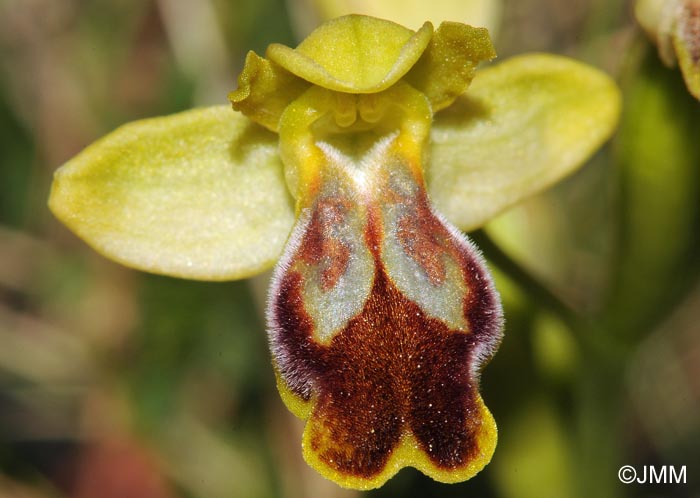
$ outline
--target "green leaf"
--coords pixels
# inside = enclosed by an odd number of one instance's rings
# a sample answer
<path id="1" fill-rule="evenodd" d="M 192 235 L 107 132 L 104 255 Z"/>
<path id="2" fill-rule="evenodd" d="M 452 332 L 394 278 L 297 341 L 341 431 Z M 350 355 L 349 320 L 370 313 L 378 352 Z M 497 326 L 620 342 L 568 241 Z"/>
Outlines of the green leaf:
<path id="1" fill-rule="evenodd" d="M 529 54 L 510 59 L 503 63 L 478 71 L 467 92 L 451 106 L 436 115 L 431 136 L 431 157 L 426 172 L 429 193 L 439 210 L 462 230 L 473 230 L 513 204 L 551 185 L 583 164 L 589 157 L 611 134 L 616 125 L 620 110 L 619 89 L 607 75 L 591 67 L 564 57 L 541 54 Z"/>
<path id="2" fill-rule="evenodd" d="M 58 218 L 100 253 L 125 265 L 151 272 L 186 278 L 213 280 L 244 278 L 269 268 L 278 258 L 294 220 L 293 203 L 287 191 L 278 154 L 276 136 L 225 106 L 193 110 L 166 117 L 143 120 L 125 125 L 90 146 L 56 172 L 49 202 L 50 208 Z"/>

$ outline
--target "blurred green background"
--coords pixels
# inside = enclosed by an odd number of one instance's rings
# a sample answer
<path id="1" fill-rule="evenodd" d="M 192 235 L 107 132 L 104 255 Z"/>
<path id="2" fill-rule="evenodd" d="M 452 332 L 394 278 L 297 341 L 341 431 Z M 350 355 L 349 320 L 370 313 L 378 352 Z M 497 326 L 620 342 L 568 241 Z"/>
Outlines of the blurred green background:
<path id="1" fill-rule="evenodd" d="M 633 20 L 631 3 L 618 0 L 504 0 L 495 43 L 500 59 L 526 51 L 548 51 L 580 58 L 614 75 L 623 89 L 624 109 L 618 134 L 583 169 L 551 190 L 506 213 L 474 236 L 488 257 L 506 306 L 507 329 L 501 349 L 484 373 L 482 392 L 499 425 L 500 442 L 491 464 L 473 480 L 457 485 L 441 485 L 407 468 L 382 488 L 365 494 L 341 489 L 317 475 L 300 458 L 301 423 L 286 411 L 277 395 L 262 320 L 266 275 L 244 282 L 202 283 L 149 275 L 118 266 L 94 253 L 52 217 L 45 205 L 53 171 L 87 144 L 126 121 L 225 101 L 249 48 L 261 54 L 271 41 L 295 45 L 302 33 L 289 19 L 308 25 L 314 14 L 303 1 L 261 0 L 0 0 L 0 497 L 152 498 L 417 496 L 531 498 L 700 497 L 700 103 L 688 94 L 678 71 L 663 66 Z M 621 484 L 616 476 L 621 465 L 686 467 L 686 484 Z"/>

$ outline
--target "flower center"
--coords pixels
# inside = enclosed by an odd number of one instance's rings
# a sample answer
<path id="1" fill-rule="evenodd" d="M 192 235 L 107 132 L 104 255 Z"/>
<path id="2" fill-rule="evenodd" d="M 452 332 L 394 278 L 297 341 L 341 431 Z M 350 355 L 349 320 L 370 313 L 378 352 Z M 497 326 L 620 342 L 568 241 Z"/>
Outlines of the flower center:
<path id="1" fill-rule="evenodd" d="M 377 165 L 383 161 L 381 155 L 388 143 L 393 143 L 410 165 L 417 182 L 423 184 L 422 162 L 432 115 L 430 105 L 424 95 L 405 83 L 400 82 L 386 90 L 375 94 L 360 95 L 341 93 L 315 86 L 311 87 L 287 107 L 280 120 L 280 153 L 285 165 L 285 174 L 290 191 L 297 200 L 297 211 L 313 203 L 319 192 L 322 182 L 331 175 L 347 176 L 366 185 L 374 182 L 373 175 L 378 169 Z"/>

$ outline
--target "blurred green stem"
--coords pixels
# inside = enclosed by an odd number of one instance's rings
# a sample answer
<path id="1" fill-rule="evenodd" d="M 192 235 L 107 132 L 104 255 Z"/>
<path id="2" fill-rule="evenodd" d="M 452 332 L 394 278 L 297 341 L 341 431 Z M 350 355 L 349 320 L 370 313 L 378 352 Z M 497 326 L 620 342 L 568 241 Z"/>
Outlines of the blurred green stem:
<path id="1" fill-rule="evenodd" d="M 491 263 L 496 266 L 527 294 L 533 302 L 555 314 L 569 327 L 580 349 L 583 367 L 573 382 L 575 410 L 571 411 L 568 401 L 560 406 L 562 415 L 570 417 L 569 425 L 576 428 L 572 436 L 572 443 L 576 449 L 576 496 L 595 496 L 599 498 L 613 498 L 618 496 L 616 475 L 620 462 L 621 450 L 614 435 L 620 431 L 620 402 L 623 389 L 623 358 L 630 352 L 611 338 L 615 335 L 602 324 L 579 313 L 563 301 L 544 284 L 505 252 L 482 229 L 469 234 Z"/>
<path id="2" fill-rule="evenodd" d="M 615 334 L 610 332 L 610 328 L 605 326 L 603 322 L 581 314 L 560 298 L 542 282 L 499 247 L 497 243 L 483 230 L 478 230 L 469 234 L 470 238 L 476 243 L 488 260 L 510 278 L 534 303 L 556 315 L 572 332 L 572 336 L 576 341 L 583 355 L 590 360 L 606 364 L 618 364 L 630 351 L 629 346 L 623 342 L 616 339 Z"/>
<path id="3" fill-rule="evenodd" d="M 569 327 L 575 331 L 581 329 L 579 317 L 575 310 L 562 300 L 545 285 L 524 268 L 497 245 L 485 231 L 480 229 L 469 234 L 471 238 L 483 252 L 487 259 L 507 275 L 532 298 L 532 300 L 553 312 Z"/>

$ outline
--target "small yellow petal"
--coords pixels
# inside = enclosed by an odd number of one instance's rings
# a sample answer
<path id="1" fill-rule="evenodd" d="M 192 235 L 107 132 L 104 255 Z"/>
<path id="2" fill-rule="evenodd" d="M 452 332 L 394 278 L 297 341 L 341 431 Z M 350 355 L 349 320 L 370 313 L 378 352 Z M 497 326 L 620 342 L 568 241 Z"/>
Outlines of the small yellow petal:
<path id="1" fill-rule="evenodd" d="M 476 67 L 479 62 L 490 60 L 496 56 L 488 31 L 484 28 L 475 28 L 464 24 L 452 22 L 443 22 L 436 31 L 428 47 L 421 58 L 406 76 L 406 81 L 426 95 L 430 101 L 434 113 L 452 104 L 456 98 L 465 92 L 474 76 Z"/>
<path id="2" fill-rule="evenodd" d="M 310 86 L 308 82 L 292 74 L 275 63 L 260 57 L 252 51 L 247 54 L 244 68 L 238 79 L 238 88 L 228 95 L 234 109 L 242 113 L 254 121 L 274 132 L 278 131 L 278 123 L 283 111 L 287 106 Z"/>
<path id="3" fill-rule="evenodd" d="M 226 106 L 219 106 L 194 110 L 166 117 L 145 120 L 125 125 L 90 146 L 56 172 L 49 202 L 50 208 L 59 219 L 103 255 L 129 266 L 152 272 L 193 279 L 216 280 L 243 278 L 269 268 L 279 257 L 294 220 L 292 203 L 288 195 L 277 150 L 277 137 Z"/>
<path id="4" fill-rule="evenodd" d="M 620 97 L 618 88 L 608 76 L 598 70 L 564 57 L 541 54 L 531 54 L 517 57 L 478 72 L 467 93 L 448 108 L 436 115 L 432 131 L 431 158 L 426 171 L 429 192 L 439 211 L 463 230 L 474 229 L 514 203 L 549 186 L 577 168 L 610 136 L 617 122 L 620 110 Z"/>
<path id="5" fill-rule="evenodd" d="M 354 93 L 374 93 L 385 89 L 398 81 L 414 65 L 428 45 L 433 33 L 432 25 L 426 22 L 417 33 L 390 21 L 357 15 L 349 15 L 329 21 L 315 30 L 295 50 L 280 44 L 269 45 L 266 54 L 268 58 L 294 74 L 312 83 L 331 90 Z"/>

